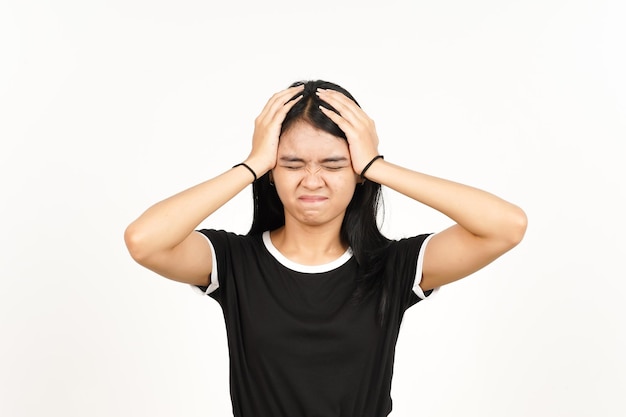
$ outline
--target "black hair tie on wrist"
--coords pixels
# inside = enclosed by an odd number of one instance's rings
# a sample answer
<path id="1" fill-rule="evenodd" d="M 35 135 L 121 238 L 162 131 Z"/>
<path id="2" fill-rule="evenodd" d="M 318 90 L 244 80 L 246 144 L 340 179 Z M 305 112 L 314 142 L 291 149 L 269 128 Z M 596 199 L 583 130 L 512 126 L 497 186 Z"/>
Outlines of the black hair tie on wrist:
<path id="1" fill-rule="evenodd" d="M 254 176 L 254 180 L 253 182 L 257 180 L 257 176 L 253 169 L 246 164 L 244 163 L 240 163 L 235 165 L 231 168 L 239 167 L 237 166 L 243 166 L 248 169 L 253 176 Z"/>
<path id="2" fill-rule="evenodd" d="M 377 155 L 365 166 L 360 175 L 360 176 L 362 179 L 366 179 L 365 176 L 366 171 L 367 171 L 374 162 L 378 159 L 384 159 L 384 156 L 382 155 Z"/>

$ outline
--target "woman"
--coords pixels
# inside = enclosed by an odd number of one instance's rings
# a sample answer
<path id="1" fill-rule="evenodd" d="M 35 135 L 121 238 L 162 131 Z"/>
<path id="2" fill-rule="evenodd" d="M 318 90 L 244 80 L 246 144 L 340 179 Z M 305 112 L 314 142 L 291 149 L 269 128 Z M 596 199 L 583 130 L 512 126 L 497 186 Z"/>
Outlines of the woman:
<path id="1" fill-rule="evenodd" d="M 378 138 L 374 124 L 345 89 L 327 81 L 299 82 L 273 96 L 256 119 L 251 152 L 246 160 L 220 175 L 153 205 L 127 228 L 124 239 L 133 258 L 142 265 L 167 278 L 195 285 L 220 303 L 224 313 L 229 344 L 231 397 L 235 417 L 260 416 L 337 416 L 381 417 L 389 414 L 392 407 L 390 393 L 395 347 L 402 317 L 407 308 L 430 295 L 433 290 L 475 272 L 517 245 L 526 231 L 526 216 L 520 208 L 484 191 L 396 166 L 378 154 Z M 449 216 L 457 224 L 434 235 L 421 235 L 396 241 L 385 238 L 376 225 L 376 213 L 382 184 Z M 253 181 L 254 216 L 252 228 L 246 236 L 215 230 L 194 231 L 202 221 L 246 187 Z"/>

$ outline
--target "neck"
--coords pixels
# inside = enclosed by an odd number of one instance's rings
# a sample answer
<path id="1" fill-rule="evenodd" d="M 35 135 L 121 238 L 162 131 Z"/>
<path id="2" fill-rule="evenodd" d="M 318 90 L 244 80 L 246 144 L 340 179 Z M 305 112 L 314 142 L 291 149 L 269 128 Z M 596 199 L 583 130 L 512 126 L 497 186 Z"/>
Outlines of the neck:
<path id="1" fill-rule="evenodd" d="M 316 265 L 331 262 L 344 254 L 348 247 L 346 243 L 342 242 L 340 238 L 340 227 L 330 225 L 320 226 L 310 226 L 299 224 L 293 224 L 287 221 L 285 226 L 275 230 L 271 234 L 272 243 L 284 256 L 293 261 L 306 265 Z"/>

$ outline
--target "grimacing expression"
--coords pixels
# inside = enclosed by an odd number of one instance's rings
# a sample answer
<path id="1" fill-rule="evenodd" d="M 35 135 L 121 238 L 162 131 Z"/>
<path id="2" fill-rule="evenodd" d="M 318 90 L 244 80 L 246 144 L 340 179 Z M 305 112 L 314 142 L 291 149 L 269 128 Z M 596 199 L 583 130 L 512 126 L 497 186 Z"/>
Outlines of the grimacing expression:
<path id="1" fill-rule="evenodd" d="M 276 166 L 272 172 L 276 190 L 284 207 L 286 222 L 295 221 L 308 225 L 319 225 L 331 222 L 341 225 L 346 209 L 352 198 L 359 178 L 353 170 L 347 141 L 316 128 L 304 121 L 298 121 L 281 135 L 278 149 Z"/>

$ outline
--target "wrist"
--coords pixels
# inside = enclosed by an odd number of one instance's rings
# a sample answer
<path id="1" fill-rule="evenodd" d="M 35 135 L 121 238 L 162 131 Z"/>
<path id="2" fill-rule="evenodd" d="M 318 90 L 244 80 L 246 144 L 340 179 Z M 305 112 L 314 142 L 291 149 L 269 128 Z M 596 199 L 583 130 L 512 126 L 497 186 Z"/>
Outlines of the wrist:
<path id="1" fill-rule="evenodd" d="M 260 178 L 272 168 L 274 168 L 269 163 L 258 158 L 252 157 L 247 157 L 242 163 L 246 164 L 251 169 L 255 172 L 257 178 Z"/>
<path id="2" fill-rule="evenodd" d="M 249 165 L 244 162 L 236 164 L 232 167 L 233 169 L 241 166 L 242 167 L 243 167 L 249 171 L 253 178 L 253 181 L 251 182 L 255 182 L 258 178 L 257 174 L 256 173 Z"/>
<path id="3" fill-rule="evenodd" d="M 380 159 L 384 159 L 384 155 L 376 155 L 367 163 L 361 171 L 360 174 L 361 179 L 364 180 L 366 179 L 366 173 L 375 162 Z"/>

